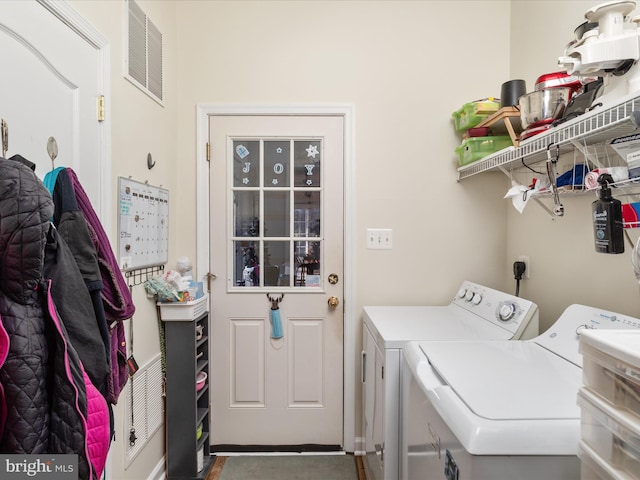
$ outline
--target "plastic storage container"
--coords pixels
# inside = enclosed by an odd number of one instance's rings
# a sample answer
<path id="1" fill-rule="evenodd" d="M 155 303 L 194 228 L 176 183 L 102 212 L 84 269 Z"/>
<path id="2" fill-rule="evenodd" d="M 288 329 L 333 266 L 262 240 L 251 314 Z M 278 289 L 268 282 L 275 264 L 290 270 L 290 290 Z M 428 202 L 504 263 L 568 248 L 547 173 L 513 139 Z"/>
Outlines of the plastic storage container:
<path id="1" fill-rule="evenodd" d="M 512 139 L 508 136 L 489 136 L 485 137 L 474 137 L 464 140 L 460 146 L 455 149 L 459 159 L 459 165 L 462 166 L 471 163 L 512 145 Z"/>
<path id="2" fill-rule="evenodd" d="M 500 103 L 498 99 L 489 98 L 489 99 L 480 100 L 464 104 L 460 109 L 452 113 L 454 124 L 455 131 L 463 132 L 476 126 L 500 109 Z"/>
<path id="3" fill-rule="evenodd" d="M 605 399 L 612 405 L 618 408 L 625 409 L 637 417 L 640 423 L 640 330 L 582 330 L 579 349 L 583 356 L 583 382 L 585 386 Z M 638 328 L 637 324 L 629 327 Z"/>
<path id="4" fill-rule="evenodd" d="M 578 403 L 581 409 L 581 440 L 592 449 L 597 455 L 596 457 L 614 469 L 624 473 L 631 479 L 640 480 L 640 420 L 634 415 L 624 410 L 617 409 L 585 388 L 581 388 L 578 394 Z"/>
<path id="5" fill-rule="evenodd" d="M 630 480 L 630 477 L 626 474 L 612 467 L 605 462 L 584 442 L 580 441 L 578 449 L 578 457 L 581 462 L 581 475 L 580 480 Z"/>
<path id="6" fill-rule="evenodd" d="M 198 472 L 202 471 L 204 467 L 204 447 L 202 447 L 198 449 L 196 459 L 196 467 Z"/>

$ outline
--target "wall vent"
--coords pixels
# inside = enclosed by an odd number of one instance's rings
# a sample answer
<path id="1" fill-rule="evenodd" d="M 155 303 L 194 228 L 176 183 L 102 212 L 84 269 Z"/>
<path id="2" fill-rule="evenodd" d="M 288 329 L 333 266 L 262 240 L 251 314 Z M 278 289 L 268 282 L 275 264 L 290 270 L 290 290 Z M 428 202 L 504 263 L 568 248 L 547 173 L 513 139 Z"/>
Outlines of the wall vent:
<path id="1" fill-rule="evenodd" d="M 124 423 L 123 439 L 125 447 L 125 469 L 130 465 L 149 440 L 164 423 L 164 412 L 163 381 L 160 354 L 150 362 L 140 368 L 125 387 L 126 393 L 124 400 L 126 419 Z M 135 429 L 135 441 L 130 441 L 131 428 Z"/>
<path id="2" fill-rule="evenodd" d="M 127 49 L 125 74 L 126 78 L 152 98 L 162 104 L 163 100 L 163 35 L 134 0 L 127 0 Z"/>

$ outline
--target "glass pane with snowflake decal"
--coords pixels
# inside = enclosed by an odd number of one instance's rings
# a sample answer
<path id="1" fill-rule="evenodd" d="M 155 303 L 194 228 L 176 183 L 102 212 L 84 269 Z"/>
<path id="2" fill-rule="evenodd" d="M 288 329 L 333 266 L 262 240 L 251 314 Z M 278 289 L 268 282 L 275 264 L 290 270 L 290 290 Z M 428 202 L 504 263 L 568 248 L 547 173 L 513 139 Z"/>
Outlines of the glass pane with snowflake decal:
<path id="1" fill-rule="evenodd" d="M 298 140 L 294 142 L 294 187 L 321 187 L 321 175 L 320 175 L 322 151 L 322 145 L 320 140 Z"/>

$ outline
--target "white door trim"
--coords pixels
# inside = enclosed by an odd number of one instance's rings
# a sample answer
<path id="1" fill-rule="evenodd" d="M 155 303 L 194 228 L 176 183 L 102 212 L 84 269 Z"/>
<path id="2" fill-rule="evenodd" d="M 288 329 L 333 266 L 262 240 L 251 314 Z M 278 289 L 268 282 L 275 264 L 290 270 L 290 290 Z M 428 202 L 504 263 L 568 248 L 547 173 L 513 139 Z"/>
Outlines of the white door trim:
<path id="1" fill-rule="evenodd" d="M 321 115 L 342 116 L 344 120 L 344 260 L 344 377 L 343 396 L 344 408 L 343 431 L 343 443 L 345 451 L 355 452 L 355 390 L 356 378 L 355 351 L 357 334 L 356 315 L 354 309 L 355 221 L 355 152 L 354 137 L 355 111 L 352 105 L 259 106 L 255 105 L 198 104 L 196 108 L 197 115 L 196 150 L 197 167 L 196 172 L 196 189 L 198 209 L 196 215 L 197 226 L 196 245 L 196 275 L 200 280 L 209 270 L 209 182 L 206 146 L 209 136 L 209 115 Z"/>

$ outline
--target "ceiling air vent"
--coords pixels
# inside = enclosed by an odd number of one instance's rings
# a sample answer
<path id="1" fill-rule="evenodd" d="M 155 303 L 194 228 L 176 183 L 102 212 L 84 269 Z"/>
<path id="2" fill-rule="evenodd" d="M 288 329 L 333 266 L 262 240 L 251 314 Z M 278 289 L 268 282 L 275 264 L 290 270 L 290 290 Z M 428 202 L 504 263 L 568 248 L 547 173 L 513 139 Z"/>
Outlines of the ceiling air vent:
<path id="1" fill-rule="evenodd" d="M 137 3 L 133 0 L 127 0 L 128 9 L 127 16 L 128 30 L 128 37 L 127 41 L 128 51 L 125 77 L 155 100 L 162 104 L 163 98 L 163 56 L 162 33 L 151 21 Z"/>

